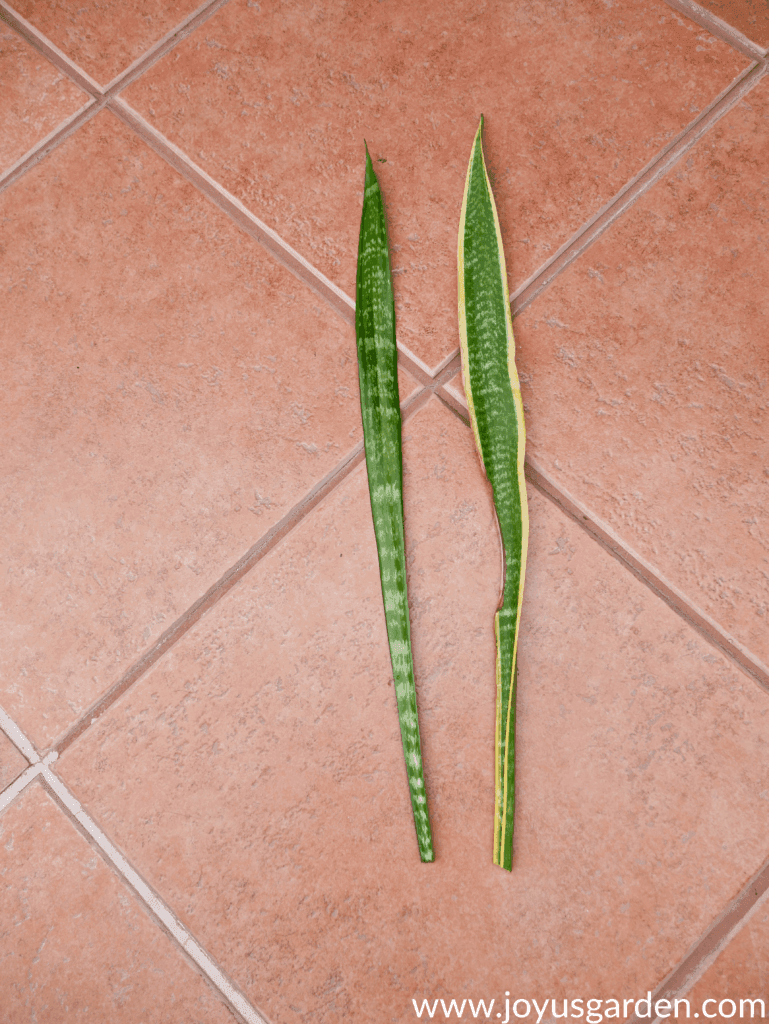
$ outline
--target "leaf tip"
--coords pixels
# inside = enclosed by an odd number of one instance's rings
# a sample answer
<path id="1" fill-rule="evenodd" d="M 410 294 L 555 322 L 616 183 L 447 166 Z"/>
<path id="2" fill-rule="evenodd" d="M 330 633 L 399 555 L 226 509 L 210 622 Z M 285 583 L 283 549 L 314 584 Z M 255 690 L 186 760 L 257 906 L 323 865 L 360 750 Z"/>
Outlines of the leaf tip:
<path id="1" fill-rule="evenodd" d="M 484 117 L 481 115 L 473 145 L 473 153 L 477 154 L 479 150 L 482 151 L 482 136 L 484 125 Z"/>
<path id="2" fill-rule="evenodd" d="M 369 151 L 367 145 L 365 138 L 364 143 L 366 159 L 365 168 L 364 185 L 364 189 L 366 189 L 370 186 L 378 183 Z"/>

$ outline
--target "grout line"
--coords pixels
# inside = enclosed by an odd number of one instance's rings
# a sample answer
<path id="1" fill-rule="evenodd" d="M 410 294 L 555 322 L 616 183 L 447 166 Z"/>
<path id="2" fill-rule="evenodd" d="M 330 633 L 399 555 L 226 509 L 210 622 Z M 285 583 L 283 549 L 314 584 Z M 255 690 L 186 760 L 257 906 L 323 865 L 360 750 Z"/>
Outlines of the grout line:
<path id="1" fill-rule="evenodd" d="M 769 691 L 769 668 L 746 647 L 733 637 L 709 615 L 693 603 L 681 590 L 668 580 L 650 563 L 626 544 L 617 533 L 564 488 L 530 456 L 525 461 L 526 478 L 553 502 L 658 597 L 662 600 L 702 637 L 740 668 L 765 690 Z M 436 396 L 469 426 L 467 407 L 457 389 L 444 387 L 436 389 Z"/>
<path id="2" fill-rule="evenodd" d="M 72 60 L 33 25 L 17 12 L 4 0 L 0 0 L 0 18 L 50 61 L 56 67 L 65 74 L 84 91 L 96 99 L 102 96 L 102 90 L 98 83 Z"/>
<path id="3" fill-rule="evenodd" d="M 447 385 L 451 380 L 461 369 L 461 356 L 459 350 L 444 359 L 437 369 L 433 370 L 434 375 L 425 375 L 427 378 L 419 382 L 432 393 L 436 393 L 437 389 Z M 417 374 L 412 371 L 403 358 L 399 357 L 399 364 L 404 364 L 418 380 Z"/>
<path id="4" fill-rule="evenodd" d="M 0 175 L 0 193 L 11 185 L 39 162 L 61 143 L 95 115 L 104 105 L 102 101 L 91 99 L 77 111 L 58 125 L 52 132 L 39 142 L 14 164 Z"/>
<path id="5" fill-rule="evenodd" d="M 759 62 L 746 69 L 720 94 L 676 137 L 663 147 L 637 175 L 628 181 L 612 199 L 602 207 L 568 240 L 525 281 L 516 289 L 511 298 L 512 313 L 514 318 L 518 316 L 639 199 L 647 192 L 726 114 L 753 88 L 767 71 L 767 64 Z M 439 370 L 460 353 L 458 348 L 439 365 Z"/>
<path id="6" fill-rule="evenodd" d="M 43 763 L 39 761 L 35 764 L 30 766 L 7 787 L 0 794 L 0 814 L 2 814 L 15 798 L 21 794 L 26 788 L 43 770 Z"/>
<path id="7" fill-rule="evenodd" d="M 692 0 L 663 0 L 669 7 L 698 24 L 707 31 L 744 55 L 754 60 L 762 60 L 767 52 L 731 25 L 697 3 Z"/>
<path id="8" fill-rule="evenodd" d="M 398 362 L 414 376 L 419 382 L 425 386 L 432 386 L 435 380 L 436 375 L 436 371 L 431 369 L 414 353 L 409 348 L 399 341 L 396 341 L 398 353 Z"/>
<path id="9" fill-rule="evenodd" d="M 434 368 L 432 372 L 436 377 L 441 374 L 452 362 L 459 360 L 460 356 L 460 350 L 458 346 L 455 350 L 448 355 Z"/>
<path id="10" fill-rule="evenodd" d="M 103 94 L 109 98 L 126 88 L 142 75 L 147 70 L 180 42 L 188 36 L 229 2 L 229 0 L 207 0 L 200 7 L 167 33 L 144 53 L 102 88 Z"/>
<path id="11" fill-rule="evenodd" d="M 396 342 L 398 351 L 398 364 L 404 368 L 416 379 L 424 386 L 430 386 L 434 379 L 433 373 L 421 359 L 399 342 Z"/>
<path id="12" fill-rule="evenodd" d="M 461 382 L 458 386 L 453 385 L 449 381 L 436 389 L 436 396 L 453 412 L 459 416 L 469 428 L 471 425 L 469 415 L 469 411 L 463 391 L 463 386 Z"/>
<path id="13" fill-rule="evenodd" d="M 756 64 L 745 70 L 720 94 L 674 139 L 666 146 L 567 242 L 529 279 L 518 288 L 512 297 L 513 316 L 519 315 L 575 260 L 580 256 L 618 219 L 640 198 L 647 192 L 726 114 L 755 86 L 766 71 L 766 65 Z"/>
<path id="14" fill-rule="evenodd" d="M 62 753 L 89 728 L 141 677 L 262 559 L 302 522 L 306 515 L 313 509 L 365 459 L 362 440 L 341 462 L 324 477 L 287 513 L 276 523 L 158 638 L 156 642 L 104 693 L 98 698 L 52 746 L 58 753 Z M 410 404 L 420 397 L 418 393 Z"/>
<path id="15" fill-rule="evenodd" d="M 671 1000 L 688 992 L 729 944 L 764 898 L 769 888 L 769 861 L 767 861 L 698 941 L 693 946 L 683 959 L 660 984 L 652 996 L 652 1006 L 660 999 Z M 626 1024 L 654 1024 L 663 1019 L 656 1015 L 650 1019 L 633 1016 Z"/>
<path id="16" fill-rule="evenodd" d="M 269 530 L 157 639 L 155 644 L 146 652 L 104 693 L 96 700 L 50 748 L 57 756 L 62 753 L 85 732 L 173 646 L 252 569 L 303 521 L 308 514 L 340 485 L 366 459 L 362 440 L 354 448 L 348 456 L 315 485 L 290 511 Z M 404 422 L 425 405 L 434 392 L 431 388 L 423 388 L 401 404 L 401 411 Z"/>
<path id="17" fill-rule="evenodd" d="M 19 14 L 4 0 L 0 0 L 0 18 L 91 97 L 90 102 L 65 120 L 10 168 L 0 175 L 0 192 L 17 180 L 102 109 L 108 100 L 134 81 L 146 70 L 230 0 L 209 0 L 178 25 L 108 84 L 104 89 L 41 32 Z"/>
<path id="18" fill-rule="evenodd" d="M 531 458 L 526 459 L 526 477 L 564 512 L 586 530 L 606 551 L 612 555 L 706 640 L 737 665 L 765 690 L 769 691 L 769 668 L 747 648 L 740 643 L 704 611 L 698 607 L 680 590 L 640 555 L 635 552 L 608 525 L 604 523 L 577 499 L 571 495 Z"/>
<path id="19" fill-rule="evenodd" d="M 266 1024 L 266 1021 L 216 964 L 203 947 L 194 939 L 165 902 L 131 865 L 82 807 L 69 789 L 47 765 L 41 763 L 38 771 L 49 791 L 68 817 L 80 826 L 79 831 L 83 832 L 92 845 L 96 846 L 104 858 L 132 890 L 166 932 L 197 965 L 240 1018 L 248 1024 Z"/>
<path id="20" fill-rule="evenodd" d="M 117 95 L 120 90 L 135 80 L 150 66 L 229 1 L 213 0 L 203 5 L 103 89 L 72 61 L 10 7 L 6 0 L 0 0 L 0 15 L 57 66 L 80 84 L 81 80 L 121 119 L 155 151 L 322 299 L 350 325 L 354 324 L 356 303 L 174 144 Z M 637 199 L 649 189 L 726 113 L 756 84 L 768 67 L 764 61 L 745 70 L 633 178 L 538 269 L 512 296 L 513 316 L 518 315 L 564 270 L 610 227 Z M 399 341 L 399 361 L 422 384 L 429 385 L 458 354 L 457 348 L 432 369 Z M 68 132 L 48 147 L 42 157 L 67 136 Z M 691 0 L 670 0 L 689 4 L 701 11 Z M 27 170 L 26 166 L 16 172 L 14 180 Z"/>
<path id="21" fill-rule="evenodd" d="M 193 162 L 188 155 L 164 136 L 117 95 L 145 71 L 226 4 L 230 0 L 209 0 L 103 88 L 32 25 L 10 7 L 6 0 L 0 0 L 0 17 L 64 73 L 92 96 L 92 103 L 63 123 L 0 178 L 0 191 L 14 182 L 106 105 L 147 144 L 280 262 L 328 304 L 348 325 L 355 325 L 355 302 L 249 210 L 234 196 Z M 399 342 L 399 362 L 424 386 L 436 375 L 419 357 Z"/>
<path id="22" fill-rule="evenodd" d="M 87 93 L 99 101 L 108 94 L 110 108 L 158 153 L 339 313 L 347 323 L 354 323 L 354 303 L 345 294 L 121 100 L 112 99 L 229 0 L 210 0 L 103 88 L 5 2 L 0 0 L 0 17 Z M 751 59 L 761 62 L 747 70 L 551 258 L 513 295 L 513 312 L 520 313 L 683 155 L 754 86 L 767 69 L 764 52 L 736 30 L 690 0 L 664 1 Z M 244 1020 L 264 1024 L 263 1019 L 182 926 L 159 896 L 143 881 L 47 765 L 58 756 L 54 750 L 41 762 L 33 745 L 0 708 L 0 726 L 31 764 L 0 796 L 1 811 L 40 774 L 64 809 L 75 819 L 134 891 Z M 761 685 L 769 689 L 769 670 L 620 541 L 607 526 L 603 526 L 531 461 L 527 459 L 527 477 L 706 638 L 746 670 Z M 147 669 L 330 492 L 364 460 L 362 444 L 219 580 L 91 710 L 98 716 Z M 768 862 L 655 993 L 655 1000 L 679 993 L 690 987 L 724 948 L 769 887 Z M 458 350 L 450 354 L 432 371 L 415 355 L 399 343 L 400 361 L 425 388 L 402 406 L 412 416 L 434 394 L 464 419 L 461 406 L 445 386 L 458 370 Z M 66 120 L 0 177 L 0 190 L 10 185 L 104 106 L 104 102 L 91 102 Z M 58 749 L 65 749 L 96 719 L 84 716 L 65 736 Z"/>
<path id="23" fill-rule="evenodd" d="M 228 0 L 208 0 L 174 27 L 106 85 L 102 86 L 30 22 L 21 15 L 5 0 L 0 0 L 0 18 L 82 89 L 94 98 L 110 98 L 135 81 L 139 76 L 230 1 Z"/>
<path id="24" fill-rule="evenodd" d="M 450 356 L 446 358 L 441 365 L 441 367 L 436 373 L 433 383 L 434 389 L 447 385 L 461 370 L 461 355 L 458 350 Z"/>
<path id="25" fill-rule="evenodd" d="M 26 759 L 30 764 L 16 779 L 0 792 L 0 815 L 9 805 L 42 771 L 47 765 L 58 757 L 54 751 L 41 760 L 37 751 L 32 743 L 23 731 L 0 706 L 0 730 Z"/>
<path id="26" fill-rule="evenodd" d="M 39 776 L 67 816 L 77 824 L 89 842 L 96 847 L 170 936 L 195 963 L 246 1024 L 268 1024 L 265 1020 L 220 969 L 201 945 L 191 936 L 162 899 L 136 871 L 82 807 L 68 788 L 49 767 L 58 757 L 57 751 L 51 751 L 41 760 L 31 741 L 4 710 L 0 707 L 0 729 L 31 763 L 0 795 L 0 814 Z"/>
<path id="27" fill-rule="evenodd" d="M 425 406 L 433 395 L 433 388 L 426 387 L 419 391 L 414 393 L 405 401 L 401 404 L 401 408 L 402 426 L 416 414 L 419 410 Z"/>
<path id="28" fill-rule="evenodd" d="M 39 762 L 40 758 L 34 746 L 18 725 L 9 716 L 1 706 L 0 708 L 0 728 L 28 762 L 33 765 Z"/>
<path id="29" fill-rule="evenodd" d="M 354 324 L 354 305 L 347 295 L 317 270 L 274 231 L 250 211 L 235 197 L 196 164 L 192 159 L 121 99 L 116 97 L 109 100 L 108 105 L 112 112 L 142 138 L 144 142 L 191 183 L 243 230 L 268 250 L 270 254 L 306 284 L 327 303 L 349 324 Z"/>
<path id="30" fill-rule="evenodd" d="M 277 233 L 251 211 L 238 199 L 200 167 L 182 150 L 167 138 L 121 98 L 113 98 L 106 103 L 110 110 L 134 131 L 151 148 L 225 214 L 242 230 L 264 247 L 271 255 L 324 301 L 351 327 L 355 322 L 355 303 L 350 297 L 295 250 Z M 433 380 L 433 374 L 429 367 L 403 344 L 398 342 L 399 361 L 420 383 L 427 384 Z"/>

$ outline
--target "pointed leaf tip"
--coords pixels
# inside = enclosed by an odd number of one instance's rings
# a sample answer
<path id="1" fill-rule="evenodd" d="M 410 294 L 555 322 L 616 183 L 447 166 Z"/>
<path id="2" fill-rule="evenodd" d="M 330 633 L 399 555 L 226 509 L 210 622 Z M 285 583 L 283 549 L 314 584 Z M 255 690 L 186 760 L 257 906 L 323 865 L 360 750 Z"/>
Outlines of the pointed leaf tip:
<path id="1" fill-rule="evenodd" d="M 368 189 L 370 186 L 374 185 L 378 186 L 378 181 L 366 142 L 364 141 L 366 156 L 364 183 L 364 189 Z"/>

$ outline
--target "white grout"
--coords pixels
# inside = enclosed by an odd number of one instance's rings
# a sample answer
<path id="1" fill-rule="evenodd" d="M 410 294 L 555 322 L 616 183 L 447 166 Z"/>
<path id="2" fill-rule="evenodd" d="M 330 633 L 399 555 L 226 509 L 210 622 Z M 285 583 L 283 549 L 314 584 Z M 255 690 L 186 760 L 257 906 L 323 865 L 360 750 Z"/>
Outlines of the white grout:
<path id="1" fill-rule="evenodd" d="M 12 165 L 0 173 L 0 192 L 11 185 L 45 157 L 52 150 L 94 116 L 104 105 L 100 100 L 89 99 L 84 105 L 63 121 L 51 132 L 37 143 Z"/>
<path id="2" fill-rule="evenodd" d="M 89 101 L 77 111 L 65 119 L 18 160 L 0 173 L 0 192 L 8 187 L 102 109 L 108 101 L 131 83 L 215 13 L 227 4 L 230 0 L 207 0 L 200 7 L 172 29 L 111 81 L 104 88 L 5 0 L 0 0 L 0 18 L 87 94 Z"/>
<path id="3" fill-rule="evenodd" d="M 103 88 L 5 1 L 0 0 L 0 15 L 4 9 L 9 17 L 4 18 L 62 70 L 100 101 L 94 112 L 105 104 L 160 155 L 200 191 L 322 298 L 348 323 L 354 323 L 355 305 L 353 300 L 188 156 L 117 95 L 176 44 L 225 5 L 230 0 L 208 0 Z M 514 313 L 522 312 L 553 280 L 663 175 L 717 120 L 752 88 L 767 67 L 763 52 L 747 41 L 749 52 L 740 41 L 745 37 L 689 0 L 665 0 L 672 8 L 690 7 L 725 29 L 716 32 L 702 21 L 703 26 L 740 51 L 759 61 L 759 75 L 747 80 L 756 67 L 746 69 L 640 171 L 631 179 L 536 271 L 512 295 Z M 424 385 L 435 378 L 458 353 L 457 348 L 432 369 L 399 341 L 400 362 Z M 59 135 L 61 126 L 50 134 Z M 0 177 L 0 190 L 5 183 Z"/>
<path id="4" fill-rule="evenodd" d="M 588 533 L 703 637 L 765 690 L 769 692 L 769 666 L 737 639 L 632 547 L 591 509 L 574 496 L 534 459 L 530 455 L 526 457 L 525 467 L 527 479 Z M 452 380 L 435 389 L 437 396 L 466 421 L 469 415 L 466 397 L 461 384 Z"/>
<path id="5" fill-rule="evenodd" d="M 233 985 L 199 943 L 194 940 L 161 897 L 147 884 L 82 807 L 69 789 L 50 768 L 42 764 L 40 771 L 45 781 L 61 803 L 77 821 L 116 870 L 185 952 L 193 959 L 215 987 L 221 992 L 248 1024 L 266 1024 L 264 1019 L 245 997 Z"/>
<path id="6" fill-rule="evenodd" d="M 670 1000 L 684 997 L 705 974 L 709 968 L 750 920 L 761 908 L 766 906 L 769 892 L 769 861 L 764 863 L 757 873 L 747 882 L 736 898 L 732 900 L 707 930 L 689 949 L 682 959 L 657 986 L 652 997 L 653 1006 L 661 999 Z M 666 1019 L 655 1015 L 652 1019 L 633 1016 L 626 1024 L 656 1024 Z"/>
<path id="7" fill-rule="evenodd" d="M 40 775 L 63 807 L 74 818 L 119 874 L 183 950 L 188 954 L 201 970 L 248 1024 L 268 1024 L 242 993 L 238 991 L 205 950 L 189 933 L 158 894 L 148 885 L 87 813 L 69 789 L 49 766 L 58 758 L 58 752 L 52 751 L 41 760 L 33 745 L 23 731 L 10 717 L 4 709 L 0 708 L 0 729 L 31 764 L 20 776 L 0 793 L 0 814 Z"/>
<path id="8" fill-rule="evenodd" d="M 34 746 L 18 725 L 12 720 L 2 707 L 0 707 L 0 728 L 26 759 L 30 764 L 36 764 L 40 760 L 39 755 Z"/>
<path id="9" fill-rule="evenodd" d="M 84 91 L 97 99 L 102 93 L 100 85 L 86 72 L 82 69 L 30 22 L 19 13 L 5 0 L 0 0 L 0 18 L 40 52 L 56 67 L 65 73 Z"/>
<path id="10" fill-rule="evenodd" d="M 704 29 L 744 55 L 755 60 L 761 60 L 766 57 L 767 52 L 727 22 L 692 0 L 664 0 L 667 5 L 704 28 Z"/>
<path id="11" fill-rule="evenodd" d="M 189 181 L 238 226 L 266 248 L 271 255 L 285 265 L 292 273 L 321 297 L 349 324 L 354 324 L 355 302 L 344 292 L 223 186 L 190 158 L 188 154 L 165 136 L 121 98 L 115 97 L 108 101 L 107 106 L 160 156 Z M 422 383 L 427 383 L 436 374 L 420 358 L 402 343 L 398 341 L 399 361 Z"/>
<path id="12" fill-rule="evenodd" d="M 7 787 L 0 794 L 0 815 L 10 804 L 43 770 L 43 763 L 39 761 L 35 764 L 30 766 Z"/>
<path id="13" fill-rule="evenodd" d="M 205 2 L 141 55 L 103 87 L 103 95 L 110 96 L 124 89 L 139 77 L 169 51 L 227 4 L 230 0 L 205 0 Z"/>
<path id="14" fill-rule="evenodd" d="M 519 315 L 573 262 L 578 258 L 642 197 L 650 191 L 700 140 L 719 120 L 733 109 L 758 83 L 766 72 L 766 65 L 759 61 L 744 70 L 719 94 L 673 139 L 665 146 L 598 211 L 541 267 L 514 292 L 511 301 L 514 316 Z"/>
<path id="15" fill-rule="evenodd" d="M 99 83 L 58 47 L 42 32 L 15 10 L 7 0 L 0 0 L 0 18 L 16 31 L 81 88 L 95 98 L 105 98 L 116 94 L 131 83 L 206 20 L 227 4 L 230 0 L 207 0 L 168 32 L 139 57 L 119 73 L 105 87 Z"/>

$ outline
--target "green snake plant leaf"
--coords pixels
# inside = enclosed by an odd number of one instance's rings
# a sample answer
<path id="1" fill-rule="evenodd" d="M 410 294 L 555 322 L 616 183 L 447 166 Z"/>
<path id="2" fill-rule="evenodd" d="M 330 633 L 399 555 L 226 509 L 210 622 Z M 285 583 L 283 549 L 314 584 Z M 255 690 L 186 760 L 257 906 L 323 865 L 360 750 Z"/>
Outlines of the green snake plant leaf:
<path id="1" fill-rule="evenodd" d="M 502 541 L 505 573 L 502 601 L 495 617 L 496 660 L 495 816 L 493 862 L 508 870 L 512 870 L 514 812 L 516 661 L 528 538 L 528 511 L 524 475 L 525 432 L 521 391 L 515 364 L 515 350 L 503 247 L 498 218 L 482 149 L 483 121 L 481 117 L 469 164 L 459 227 L 458 250 L 459 323 L 464 385 L 472 428 L 481 461 L 491 485 Z"/>
<path id="2" fill-rule="evenodd" d="M 402 491 L 402 452 L 394 302 L 384 205 L 379 185 L 366 147 L 365 185 L 359 242 L 356 290 L 356 332 L 364 442 L 372 513 L 378 553 L 382 592 L 402 741 L 420 856 L 423 862 L 434 861 L 434 854 L 423 771 L 408 610 Z"/>

